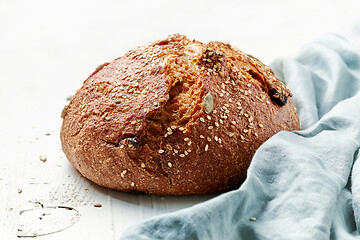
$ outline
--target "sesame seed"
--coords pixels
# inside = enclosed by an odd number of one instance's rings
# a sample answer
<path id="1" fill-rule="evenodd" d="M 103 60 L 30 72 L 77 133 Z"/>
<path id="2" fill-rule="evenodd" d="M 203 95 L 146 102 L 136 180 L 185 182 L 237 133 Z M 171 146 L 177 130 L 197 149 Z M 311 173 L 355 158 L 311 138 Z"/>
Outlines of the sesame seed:
<path id="1" fill-rule="evenodd" d="M 179 127 L 180 132 L 181 131 L 184 131 L 186 129 L 183 127 Z"/>
<path id="2" fill-rule="evenodd" d="M 217 112 L 217 110 L 213 110 L 213 113 L 216 114 Z"/>
<path id="3" fill-rule="evenodd" d="M 191 151 L 191 149 L 189 149 L 186 151 L 190 153 Z"/>
<path id="4" fill-rule="evenodd" d="M 179 156 L 183 158 L 184 156 L 185 158 L 185 154 L 180 154 Z"/>
<path id="5" fill-rule="evenodd" d="M 120 145 L 119 148 L 122 149 L 124 148 L 124 145 Z"/>
<path id="6" fill-rule="evenodd" d="M 205 137 L 202 135 L 200 135 L 200 138 L 204 139 Z"/>
<path id="7" fill-rule="evenodd" d="M 185 142 L 191 140 L 188 138 L 184 138 L 184 140 Z"/>
<path id="8" fill-rule="evenodd" d="M 207 119 L 210 120 L 211 120 L 211 116 L 207 115 Z"/>
<path id="9" fill-rule="evenodd" d="M 209 137 L 207 137 L 207 141 L 211 142 L 211 138 Z"/>
<path id="10" fill-rule="evenodd" d="M 221 145 L 221 138 L 219 138 L 218 141 Z"/>
<path id="11" fill-rule="evenodd" d="M 225 113 L 229 114 L 227 113 L 231 112 L 229 110 L 225 110 Z"/>
<path id="12" fill-rule="evenodd" d="M 240 136 L 242 140 L 245 140 L 245 136 L 244 138 L 241 134 Z"/>
<path id="13" fill-rule="evenodd" d="M 187 145 L 190 146 L 192 142 L 190 140 Z"/>
<path id="14" fill-rule="evenodd" d="M 209 151 L 208 150 L 209 147 L 207 143 L 205 146 L 205 151 Z"/>
<path id="15" fill-rule="evenodd" d="M 218 137 L 216 136 L 214 137 L 215 141 L 218 141 Z"/>
<path id="16" fill-rule="evenodd" d="M 184 154 L 187 155 L 188 155 L 188 153 L 185 149 Z"/>
<path id="17" fill-rule="evenodd" d="M 213 126 L 208 126 L 209 131 L 210 130 L 213 129 Z"/>
<path id="18" fill-rule="evenodd" d="M 131 182 L 130 186 L 131 185 L 133 187 L 135 185 L 134 182 Z"/>
<path id="19" fill-rule="evenodd" d="M 171 126 L 171 130 L 172 128 L 173 130 L 176 129 L 176 126 Z"/>
<path id="20" fill-rule="evenodd" d="M 174 149 L 174 153 L 178 153 L 178 150 Z"/>
<path id="21" fill-rule="evenodd" d="M 39 157 L 40 161 L 45 162 L 47 161 L 47 156 L 43 154 L 44 155 L 40 155 Z"/>
<path id="22" fill-rule="evenodd" d="M 217 122 L 214 123 L 216 127 L 219 127 L 219 123 Z"/>
<path id="23" fill-rule="evenodd" d="M 159 151 L 160 154 L 164 153 L 164 151 L 165 150 L 161 149 Z"/>
<path id="24" fill-rule="evenodd" d="M 229 133 L 229 136 L 232 137 L 236 134 L 234 133 Z"/>
<path id="25" fill-rule="evenodd" d="M 219 119 L 219 121 L 222 125 L 223 124 L 223 120 L 221 119 Z"/>
<path id="26" fill-rule="evenodd" d="M 234 125 L 238 124 L 236 122 L 236 121 L 235 122 L 234 120 L 230 122 Z"/>
<path id="27" fill-rule="evenodd" d="M 243 132 L 246 133 L 249 131 L 246 129 L 244 129 Z"/>
<path id="28" fill-rule="evenodd" d="M 258 124 L 260 128 L 263 128 L 264 127 L 263 124 Z"/>
<path id="29" fill-rule="evenodd" d="M 254 217 L 250 217 L 249 220 L 252 221 L 256 221 L 256 218 Z"/>
<path id="30" fill-rule="evenodd" d="M 170 162 L 168 162 L 168 166 L 171 168 L 172 167 L 172 163 Z"/>
<path id="31" fill-rule="evenodd" d="M 141 167 L 144 168 L 145 168 L 145 164 L 143 163 L 141 163 Z"/>
<path id="32" fill-rule="evenodd" d="M 200 121 L 203 122 L 205 122 L 204 118 L 200 117 Z"/>
<path id="33" fill-rule="evenodd" d="M 256 96 L 255 96 L 260 102 L 264 102 L 263 101 L 260 97 Z"/>
<path id="34" fill-rule="evenodd" d="M 249 136 L 251 133 L 251 129 L 249 129 L 247 133 Z"/>
<path id="35" fill-rule="evenodd" d="M 169 126 L 167 129 L 168 132 L 172 132 L 172 130 Z"/>

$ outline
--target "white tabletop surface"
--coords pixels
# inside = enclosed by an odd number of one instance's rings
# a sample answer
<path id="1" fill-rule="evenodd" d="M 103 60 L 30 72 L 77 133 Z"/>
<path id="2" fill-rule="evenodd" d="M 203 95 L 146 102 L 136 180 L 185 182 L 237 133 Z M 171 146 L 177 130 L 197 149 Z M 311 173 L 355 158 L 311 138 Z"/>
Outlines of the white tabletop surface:
<path id="1" fill-rule="evenodd" d="M 327 33 L 341 34 L 360 46 L 360 1 L 343 0 L 339 1 L 320 0 L 308 1 L 301 0 L 289 1 L 273 0 L 236 1 L 226 0 L 221 1 L 191 0 L 180 1 L 158 0 L 154 1 L 74 0 L 55 1 L 47 0 L 0 0 L 0 199 L 0 239 L 15 239 L 32 235 L 41 240 L 56 239 L 117 239 L 127 227 L 156 215 L 188 207 L 213 197 L 209 195 L 184 197 L 154 196 L 116 192 L 99 187 L 80 176 L 68 162 L 61 150 L 59 135 L 61 123 L 60 114 L 68 96 L 73 95 L 92 71 L 100 64 L 118 57 L 136 46 L 162 38 L 172 33 L 180 33 L 204 42 L 215 40 L 226 41 L 255 56 L 267 64 L 281 56 L 294 57 L 303 45 Z M 46 155 L 46 161 L 39 160 L 41 155 Z"/>

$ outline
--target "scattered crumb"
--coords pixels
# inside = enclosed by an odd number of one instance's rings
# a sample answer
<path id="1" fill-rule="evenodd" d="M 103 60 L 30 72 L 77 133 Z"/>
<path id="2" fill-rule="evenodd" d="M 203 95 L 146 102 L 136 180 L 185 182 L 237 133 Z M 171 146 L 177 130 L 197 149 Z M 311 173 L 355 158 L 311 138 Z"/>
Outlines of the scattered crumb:
<path id="1" fill-rule="evenodd" d="M 93 206 L 95 207 L 99 207 L 99 208 L 103 206 L 99 203 L 94 203 Z"/>
<path id="2" fill-rule="evenodd" d="M 22 193 L 22 189 L 18 189 L 18 192 L 19 194 Z"/>
<path id="3" fill-rule="evenodd" d="M 256 221 L 256 218 L 254 217 L 250 217 L 249 220 L 252 221 Z"/>
<path id="4" fill-rule="evenodd" d="M 44 154 L 43 154 L 39 156 L 40 161 L 45 162 L 47 161 L 47 156 Z"/>

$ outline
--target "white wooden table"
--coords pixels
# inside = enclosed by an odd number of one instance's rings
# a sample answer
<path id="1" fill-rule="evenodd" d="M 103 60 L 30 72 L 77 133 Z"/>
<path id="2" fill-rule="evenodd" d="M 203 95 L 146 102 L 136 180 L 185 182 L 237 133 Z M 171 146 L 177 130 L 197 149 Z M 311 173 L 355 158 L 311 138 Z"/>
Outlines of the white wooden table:
<path id="1" fill-rule="evenodd" d="M 244 2 L 227 0 L 223 1 L 117 1 L 113 0 L 99 1 L 49 1 L 1 0 L 0 5 L 0 157 L 0 239 L 14 239 L 33 236 L 37 239 L 117 239 L 126 228 L 150 217 L 188 207 L 214 197 L 209 195 L 181 197 L 167 196 L 153 196 L 116 192 L 99 187 L 80 176 L 69 163 L 62 152 L 59 137 L 61 123 L 60 114 L 68 96 L 73 95 L 89 74 L 100 64 L 120 56 L 133 47 L 164 37 L 169 34 L 178 32 L 205 42 L 213 40 L 227 41 L 252 54 L 267 64 L 279 56 L 294 56 L 304 43 L 311 41 L 325 33 L 339 33 L 349 38 L 360 46 L 360 2 L 347 0 L 335 1 L 272 1 L 260 0 Z"/>

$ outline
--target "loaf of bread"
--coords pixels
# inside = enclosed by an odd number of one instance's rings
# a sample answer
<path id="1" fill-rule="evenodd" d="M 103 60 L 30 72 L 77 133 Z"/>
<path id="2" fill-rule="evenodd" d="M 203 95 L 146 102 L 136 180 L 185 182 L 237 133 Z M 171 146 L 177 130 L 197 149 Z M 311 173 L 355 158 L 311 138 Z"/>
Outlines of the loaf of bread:
<path id="1" fill-rule="evenodd" d="M 104 187 L 127 192 L 138 191 L 150 194 L 169 195 L 184 195 L 220 192 L 236 188 L 244 181 L 248 167 L 257 148 L 265 141 L 276 133 L 283 130 L 290 131 L 299 129 L 299 119 L 291 99 L 291 93 L 274 75 L 270 69 L 252 56 L 241 51 L 227 43 L 213 42 L 207 44 L 176 34 L 161 40 L 133 49 L 121 57 L 98 67 L 87 79 L 62 112 L 63 123 L 61 130 L 62 147 L 68 159 L 83 176 Z"/>

